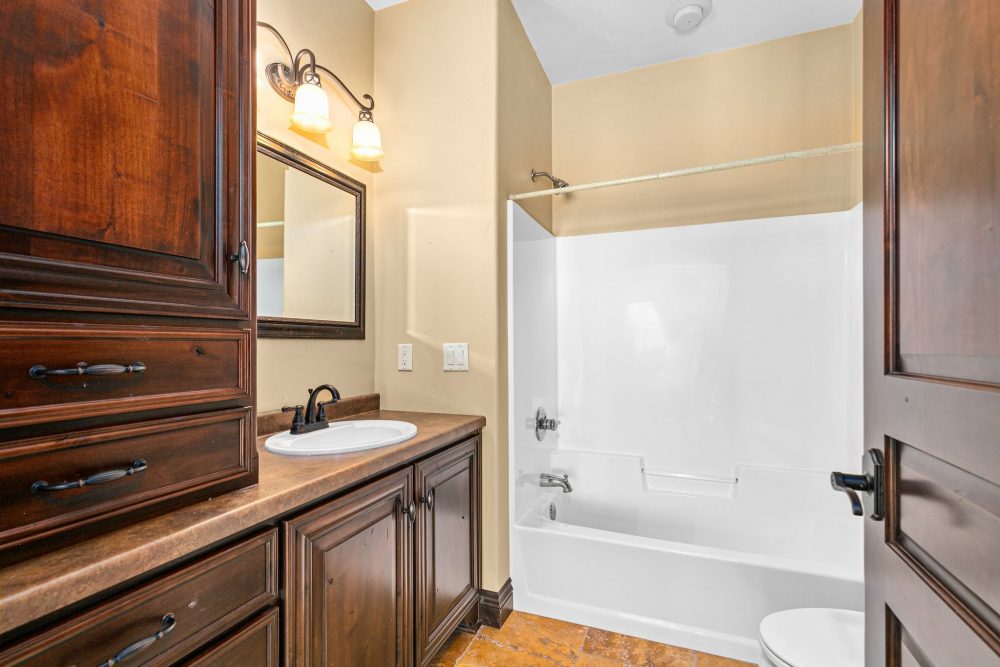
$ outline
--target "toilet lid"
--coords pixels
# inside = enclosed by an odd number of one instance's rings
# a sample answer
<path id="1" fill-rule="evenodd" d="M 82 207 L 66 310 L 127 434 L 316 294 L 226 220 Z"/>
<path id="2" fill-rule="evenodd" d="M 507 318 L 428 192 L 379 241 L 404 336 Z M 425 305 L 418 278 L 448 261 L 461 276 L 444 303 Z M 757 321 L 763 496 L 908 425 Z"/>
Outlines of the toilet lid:
<path id="1" fill-rule="evenodd" d="M 760 623 L 760 639 L 763 648 L 791 667 L 864 667 L 864 612 L 836 609 L 812 608 L 787 610 L 770 614 Z"/>

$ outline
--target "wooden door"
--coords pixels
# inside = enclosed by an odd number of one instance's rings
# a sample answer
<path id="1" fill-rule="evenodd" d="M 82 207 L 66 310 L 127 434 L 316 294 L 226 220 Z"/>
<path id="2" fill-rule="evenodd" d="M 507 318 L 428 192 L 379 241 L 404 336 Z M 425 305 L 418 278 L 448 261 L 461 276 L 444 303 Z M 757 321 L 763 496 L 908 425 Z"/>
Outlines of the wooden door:
<path id="1" fill-rule="evenodd" d="M 6 155 L 0 186 L 0 307 L 53 308 L 62 310 L 164 314 L 243 319 L 249 317 L 252 167 L 254 159 L 253 0 L 3 0 L 0 6 L 0 123 L 0 142 Z M 245 271 L 237 260 L 245 242 Z"/>
<path id="2" fill-rule="evenodd" d="M 407 468 L 286 522 L 286 609 L 285 652 L 287 665 L 368 667 L 409 666 L 412 661 L 412 528 L 415 511 L 412 496 L 412 470 Z"/>
<path id="3" fill-rule="evenodd" d="M 479 438 L 476 437 L 417 463 L 415 467 L 418 502 L 416 549 L 416 608 L 417 664 L 426 664 L 449 637 L 467 613 L 476 605 L 480 583 L 479 560 Z"/>
<path id="4" fill-rule="evenodd" d="M 866 522 L 866 648 L 868 665 L 985 666 L 1000 664 L 1000 106 L 1000 4 L 995 0 L 864 0 L 864 188 L 865 224 L 866 447 L 882 451 L 886 465 L 886 520 Z"/>

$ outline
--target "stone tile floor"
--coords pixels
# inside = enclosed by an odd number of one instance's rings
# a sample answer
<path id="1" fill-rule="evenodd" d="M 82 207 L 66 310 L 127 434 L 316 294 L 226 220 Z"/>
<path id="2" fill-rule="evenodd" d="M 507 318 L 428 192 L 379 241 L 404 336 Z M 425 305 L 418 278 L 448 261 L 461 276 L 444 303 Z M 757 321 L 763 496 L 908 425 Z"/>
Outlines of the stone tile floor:
<path id="1" fill-rule="evenodd" d="M 750 663 L 733 660 L 557 620 L 514 611 L 500 630 L 483 626 L 476 635 L 456 632 L 435 658 L 432 667 L 718 667 L 750 667 Z"/>

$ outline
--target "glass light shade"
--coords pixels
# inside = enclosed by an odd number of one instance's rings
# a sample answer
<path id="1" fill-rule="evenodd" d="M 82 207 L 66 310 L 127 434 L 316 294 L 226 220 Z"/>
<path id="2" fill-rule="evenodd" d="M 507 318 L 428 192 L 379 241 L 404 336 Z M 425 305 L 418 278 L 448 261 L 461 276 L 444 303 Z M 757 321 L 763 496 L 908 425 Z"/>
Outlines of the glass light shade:
<path id="1" fill-rule="evenodd" d="M 293 113 L 290 121 L 296 126 L 308 132 L 319 133 L 327 132 L 333 127 L 330 119 L 328 97 L 319 85 L 311 83 L 302 83 L 296 89 Z"/>
<path id="2" fill-rule="evenodd" d="M 353 146 L 350 153 L 356 158 L 363 161 L 376 161 L 385 156 L 382 147 L 380 130 L 375 123 L 369 120 L 361 120 L 353 127 Z"/>

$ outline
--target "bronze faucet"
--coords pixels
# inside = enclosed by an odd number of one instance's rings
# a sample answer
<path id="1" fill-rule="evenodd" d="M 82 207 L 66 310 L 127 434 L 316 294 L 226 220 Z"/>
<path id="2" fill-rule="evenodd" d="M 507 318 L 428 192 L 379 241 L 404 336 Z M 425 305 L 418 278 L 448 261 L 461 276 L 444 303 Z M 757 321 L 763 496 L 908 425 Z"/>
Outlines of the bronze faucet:
<path id="1" fill-rule="evenodd" d="M 281 412 L 288 412 L 295 411 L 290 432 L 294 435 L 307 433 L 326 428 L 329 426 L 325 412 L 325 407 L 338 402 L 341 398 L 339 390 L 330 384 L 324 384 L 314 389 L 309 389 L 309 398 L 305 408 L 301 405 L 283 407 Z M 331 401 L 317 402 L 317 398 L 324 389 L 331 394 Z"/>

